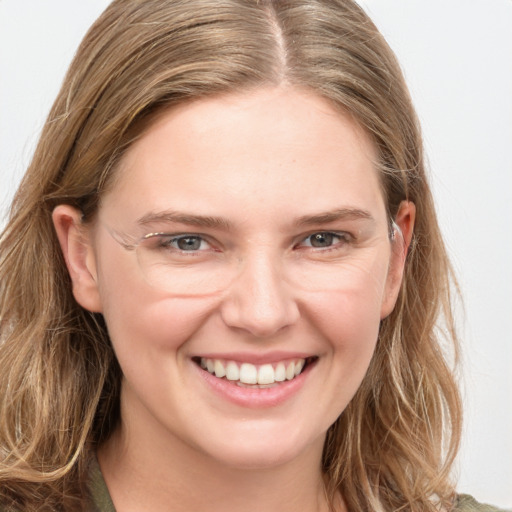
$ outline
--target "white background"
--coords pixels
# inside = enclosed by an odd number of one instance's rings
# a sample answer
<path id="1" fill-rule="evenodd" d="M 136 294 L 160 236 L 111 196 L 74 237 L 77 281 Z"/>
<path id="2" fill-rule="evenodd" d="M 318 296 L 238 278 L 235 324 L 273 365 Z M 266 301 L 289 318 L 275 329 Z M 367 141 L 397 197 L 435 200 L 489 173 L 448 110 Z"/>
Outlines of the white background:
<path id="1" fill-rule="evenodd" d="M 395 51 L 401 62 L 423 125 L 426 147 L 441 224 L 462 286 L 466 309 L 466 319 L 461 318 L 464 358 L 465 433 L 459 464 L 459 491 L 472 493 L 481 500 L 512 508 L 512 100 L 512 0 L 361 0 Z M 88 27 L 107 4 L 107 0 L 0 0 L 0 215 L 3 220 L 15 187 L 28 163 L 42 125 L 75 49 Z"/>

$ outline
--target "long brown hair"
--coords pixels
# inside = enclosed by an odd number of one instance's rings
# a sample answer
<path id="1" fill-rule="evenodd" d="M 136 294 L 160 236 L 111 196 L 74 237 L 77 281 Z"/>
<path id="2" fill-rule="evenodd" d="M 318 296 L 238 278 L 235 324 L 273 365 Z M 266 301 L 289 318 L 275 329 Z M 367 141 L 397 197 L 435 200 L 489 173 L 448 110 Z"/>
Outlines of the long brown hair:
<path id="1" fill-rule="evenodd" d="M 392 52 L 368 16 L 351 0 L 115 0 L 90 29 L 79 49 L 45 125 L 30 166 L 15 197 L 8 222 L 0 241 L 0 495 L 26 510 L 81 510 L 88 454 L 111 434 L 119 419 L 120 373 L 102 317 L 84 310 L 76 302 L 50 217 L 54 206 L 64 203 L 81 208 L 85 220 L 93 218 L 103 192 L 115 182 L 116 162 L 162 109 L 200 97 L 283 83 L 311 90 L 352 115 L 372 138 L 379 152 L 378 166 L 391 220 L 403 199 L 416 203 L 416 222 L 399 299 L 392 314 L 382 322 L 376 351 L 365 379 L 353 400 L 328 432 L 323 459 L 329 495 L 342 494 L 350 511 L 437 510 L 437 503 L 449 507 L 454 494 L 449 475 L 460 437 L 460 397 L 445 352 L 456 353 L 456 340 L 450 306 L 451 272 L 438 225 L 424 166 L 421 134 L 402 74 Z"/>

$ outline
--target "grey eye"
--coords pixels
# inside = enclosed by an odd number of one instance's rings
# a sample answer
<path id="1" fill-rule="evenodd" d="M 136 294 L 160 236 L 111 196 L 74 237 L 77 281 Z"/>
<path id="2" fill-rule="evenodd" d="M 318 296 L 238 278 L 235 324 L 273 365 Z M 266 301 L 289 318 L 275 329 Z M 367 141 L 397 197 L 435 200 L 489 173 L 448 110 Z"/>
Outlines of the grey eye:
<path id="1" fill-rule="evenodd" d="M 177 248 L 183 251 L 195 251 L 200 249 L 203 241 L 201 237 L 197 236 L 184 236 L 175 239 L 174 242 Z"/>
<path id="2" fill-rule="evenodd" d="M 310 242 L 310 246 L 320 248 L 332 246 L 334 241 L 335 235 L 332 233 L 325 232 L 316 233 L 310 236 L 309 238 Z"/>

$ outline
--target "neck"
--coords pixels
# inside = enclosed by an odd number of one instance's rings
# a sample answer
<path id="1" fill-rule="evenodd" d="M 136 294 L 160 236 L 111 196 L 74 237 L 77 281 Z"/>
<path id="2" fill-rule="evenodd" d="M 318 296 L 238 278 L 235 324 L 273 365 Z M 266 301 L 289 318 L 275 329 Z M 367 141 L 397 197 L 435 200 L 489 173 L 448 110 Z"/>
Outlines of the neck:
<path id="1" fill-rule="evenodd" d="M 306 512 L 327 512 L 329 508 L 325 495 L 321 466 L 322 440 L 295 459 L 275 466 L 260 468 L 238 468 L 223 464 L 168 435 L 165 444 L 159 436 L 140 436 L 125 426 L 118 429 L 107 443 L 98 450 L 98 459 L 117 512 L 133 512 L 142 510 L 183 512 L 193 510 L 206 510 L 210 512 L 233 512 L 241 510 L 248 512 L 294 512 L 298 510 Z"/>

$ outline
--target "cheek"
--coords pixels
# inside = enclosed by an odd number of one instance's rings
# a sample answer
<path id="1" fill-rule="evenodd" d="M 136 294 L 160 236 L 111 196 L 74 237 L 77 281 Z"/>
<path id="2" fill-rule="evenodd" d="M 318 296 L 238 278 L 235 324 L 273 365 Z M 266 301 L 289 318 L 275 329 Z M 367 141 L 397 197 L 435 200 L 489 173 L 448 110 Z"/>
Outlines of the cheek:
<path id="1" fill-rule="evenodd" d="M 385 293 L 386 271 L 385 265 L 375 265 L 371 271 L 353 268 L 351 274 L 347 273 L 345 283 L 340 289 L 309 294 L 307 298 L 307 310 L 312 323 L 328 343 L 327 349 L 332 356 L 326 359 L 333 365 L 331 374 L 333 386 L 341 392 L 332 398 L 341 412 L 356 392 L 366 372 L 374 352 L 379 332 L 382 300 Z"/>
<path id="2" fill-rule="evenodd" d="M 123 370 L 125 364 L 131 364 L 159 356 L 165 351 L 173 350 L 177 351 L 199 327 L 215 306 L 213 298 L 192 298 L 170 297 L 147 284 L 141 276 L 131 260 L 120 258 L 106 258 L 98 270 L 99 289 L 103 313 L 112 343 Z"/>
<path id="3" fill-rule="evenodd" d="M 116 349 L 129 345 L 131 350 L 142 352 L 149 348 L 160 350 L 179 349 L 195 331 L 197 331 L 214 306 L 211 301 L 194 299 L 161 297 L 153 290 L 146 294 L 140 290 L 136 293 L 109 293 L 109 297 L 105 302 L 104 315 L 113 344 Z"/>
<path id="4" fill-rule="evenodd" d="M 352 340 L 374 338 L 379 328 L 382 305 L 386 294 L 387 260 L 382 258 L 376 258 L 372 261 L 365 261 L 348 265 L 337 272 L 336 283 L 329 288 L 307 293 L 304 301 L 310 314 L 317 324 L 321 324 L 323 330 L 327 332 L 330 340 L 348 341 Z"/>
<path id="5" fill-rule="evenodd" d="M 166 403 L 165 414 L 171 414 L 164 422 L 172 422 L 172 412 L 186 407 L 178 405 L 182 401 L 192 404 L 193 400 L 187 399 L 185 395 L 169 393 L 169 389 L 182 389 L 180 377 L 189 362 L 187 348 L 187 342 L 201 326 L 211 309 L 209 302 L 205 301 L 165 298 L 156 301 L 154 290 L 147 297 L 142 293 L 110 297 L 111 301 L 106 309 L 105 318 L 111 341 L 125 379 L 123 385 L 124 392 L 133 398 L 129 399 L 132 408 L 136 404 L 144 404 L 143 410 L 150 409 L 154 417 L 162 417 L 162 404 Z"/>
<path id="6" fill-rule="evenodd" d="M 367 295 L 355 290 L 344 290 L 319 294 L 314 298 L 310 298 L 310 311 L 315 320 L 315 325 L 322 333 L 325 339 L 329 340 L 331 348 L 336 351 L 343 351 L 345 356 L 355 360 L 360 357 L 367 358 L 372 353 L 378 334 L 380 322 L 380 303 L 373 296 L 371 301 L 367 300 Z"/>

